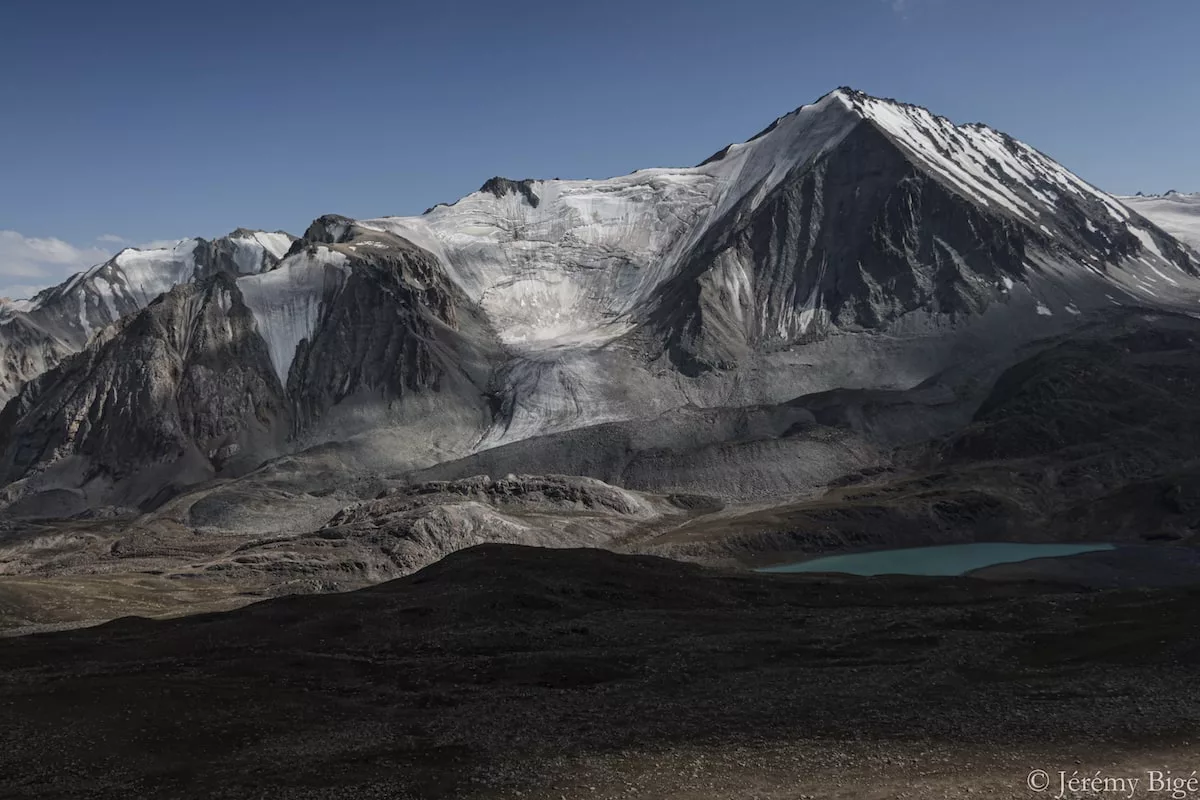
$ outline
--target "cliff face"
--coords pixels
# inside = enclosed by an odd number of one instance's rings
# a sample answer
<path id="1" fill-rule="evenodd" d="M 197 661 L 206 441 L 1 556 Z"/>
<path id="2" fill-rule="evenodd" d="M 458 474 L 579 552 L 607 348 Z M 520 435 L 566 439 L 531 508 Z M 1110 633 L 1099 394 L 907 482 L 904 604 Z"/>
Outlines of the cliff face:
<path id="1" fill-rule="evenodd" d="M 330 409 L 349 398 L 372 397 L 387 404 L 424 392 L 475 395 L 468 400 L 479 404 L 487 385 L 492 364 L 503 357 L 481 312 L 446 275 L 436 257 L 400 239 L 388 239 L 379 246 L 360 247 L 349 257 L 346 280 L 325 298 L 313 335 L 299 346 L 287 377 L 287 392 L 295 410 L 295 434 L 315 426 Z"/>

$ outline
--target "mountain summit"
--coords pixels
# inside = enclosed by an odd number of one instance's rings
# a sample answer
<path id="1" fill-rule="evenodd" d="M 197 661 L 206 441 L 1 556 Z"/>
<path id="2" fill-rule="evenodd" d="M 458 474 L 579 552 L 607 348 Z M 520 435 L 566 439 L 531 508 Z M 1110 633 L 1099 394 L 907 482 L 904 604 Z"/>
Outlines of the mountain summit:
<path id="1" fill-rule="evenodd" d="M 747 142 L 727 146 L 697 167 L 645 170 L 606 180 L 489 180 L 479 191 L 417 217 L 320 218 L 296 241 L 246 232 L 221 246 L 195 243 L 184 257 L 125 255 L 40 296 L 32 310 L 6 313 L 6 332 L 37 325 L 38 309 L 85 309 L 73 338 L 55 334 L 52 346 L 13 337 L 7 357 L 25 383 L 3 412 L 0 464 L 13 508 L 29 514 L 115 503 L 150 508 L 212 476 L 276 481 L 285 463 L 289 491 L 310 492 L 315 475 L 412 471 L 462 459 L 463 469 L 567 459 L 572 473 L 606 473 L 637 449 L 684 454 L 698 441 L 695 429 L 646 428 L 666 415 L 703 410 L 718 456 L 661 456 L 655 474 L 661 488 L 763 492 L 863 462 L 896 441 L 878 425 L 816 439 L 789 437 L 768 459 L 745 443 L 756 438 L 729 410 L 783 407 L 799 398 L 829 392 L 902 391 L 938 380 L 951 395 L 934 428 L 970 414 L 967 386 L 989 380 L 1029 341 L 1079 328 L 1116 306 L 1194 313 L 1200 300 L 1200 257 L 1157 226 L 1027 145 L 983 125 L 956 125 L 921 108 L 841 88 L 782 117 Z M 756 459 L 759 487 L 733 487 L 724 476 L 738 459 Z M 769 426 L 772 438 L 797 429 L 795 411 L 781 412 Z M 608 425 L 585 455 L 567 442 Z M 796 458 L 812 466 L 812 476 L 797 477 Z M 108 315 L 89 323 L 86 309 L 104 307 Z"/>

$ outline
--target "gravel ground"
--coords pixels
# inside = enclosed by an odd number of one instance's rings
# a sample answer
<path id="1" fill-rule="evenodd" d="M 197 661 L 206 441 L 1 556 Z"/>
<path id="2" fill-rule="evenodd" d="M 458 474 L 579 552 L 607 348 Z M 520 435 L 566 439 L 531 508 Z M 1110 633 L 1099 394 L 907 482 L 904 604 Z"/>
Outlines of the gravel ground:
<path id="1" fill-rule="evenodd" d="M 1193 687 L 1200 658 L 1200 590 L 1096 592 L 1037 583 L 950 579 L 852 579 L 724 573 L 650 557 L 486 544 L 454 554 L 410 577 L 352 593 L 280 598 L 229 612 L 166 620 L 122 619 L 96 628 L 4 639 L 0 660 L 0 797 L 768 798 L 1033 797 L 1024 783 L 1030 771 L 1197 769 L 1200 696 Z"/>

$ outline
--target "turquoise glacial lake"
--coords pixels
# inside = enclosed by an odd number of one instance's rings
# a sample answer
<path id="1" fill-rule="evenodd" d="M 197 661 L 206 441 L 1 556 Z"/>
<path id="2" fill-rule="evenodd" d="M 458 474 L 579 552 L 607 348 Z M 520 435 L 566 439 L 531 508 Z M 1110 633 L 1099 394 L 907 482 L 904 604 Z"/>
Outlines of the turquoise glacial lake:
<path id="1" fill-rule="evenodd" d="M 826 556 L 804 561 L 762 568 L 758 572 L 783 573 L 832 572 L 864 576 L 893 574 L 931 576 L 959 576 L 976 569 L 996 565 L 1043 558 L 1053 558 L 1114 549 L 1112 544 L 969 543 L 876 551 Z"/>

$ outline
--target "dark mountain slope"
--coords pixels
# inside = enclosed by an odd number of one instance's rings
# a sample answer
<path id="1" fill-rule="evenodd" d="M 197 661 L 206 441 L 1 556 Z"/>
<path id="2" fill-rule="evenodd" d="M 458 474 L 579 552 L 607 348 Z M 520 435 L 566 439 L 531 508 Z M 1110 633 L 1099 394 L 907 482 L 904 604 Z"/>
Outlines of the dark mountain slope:
<path id="1" fill-rule="evenodd" d="M 1148 221 L 1118 220 L 1102 198 L 1081 191 L 1065 192 L 1047 176 L 1026 182 L 993 160 L 986 165 L 990 175 L 1015 196 L 1044 207 L 1032 218 L 968 193 L 875 119 L 877 111 L 855 107 L 864 117 L 835 145 L 796 167 L 769 193 L 748 192 L 691 250 L 676 275 L 664 283 L 648 313 L 648 323 L 676 366 L 692 376 L 711 369 L 733 369 L 757 349 L 806 342 L 839 331 L 882 330 L 915 311 L 953 322 L 982 313 L 989 305 L 1005 302 L 1014 283 L 1026 283 L 1040 295 L 1050 283 L 1073 301 L 1072 312 L 1110 305 L 1114 295 L 1142 304 L 1111 277 L 1129 268 L 1129 261 L 1156 253 L 1185 275 L 1200 276 L 1200 261 Z M 1028 168 L 1041 168 L 1023 145 L 984 128 L 1007 143 L 1011 160 Z M 953 143 L 964 129 L 947 124 L 943 140 Z M 944 152 L 938 158 L 951 161 L 970 156 Z M 1048 196 L 1058 197 L 1052 208 L 1045 208 Z"/>
<path id="2" fill-rule="evenodd" d="M 277 446 L 279 421 L 287 419 L 288 409 L 271 376 L 269 359 L 249 311 L 241 304 L 233 280 L 221 274 L 206 283 L 181 285 L 94 340 L 85 351 L 68 359 L 63 365 L 26 385 L 0 415 L 0 442 L 7 480 L 45 483 L 47 512 L 69 512 L 102 500 L 127 505 L 152 504 L 163 487 L 177 487 L 204 480 L 221 471 L 242 471 L 257 464 L 255 453 Z M 68 492 L 64 477 L 75 473 L 80 486 L 78 493 Z M 249 465 L 239 457 L 243 451 L 252 454 Z"/>

